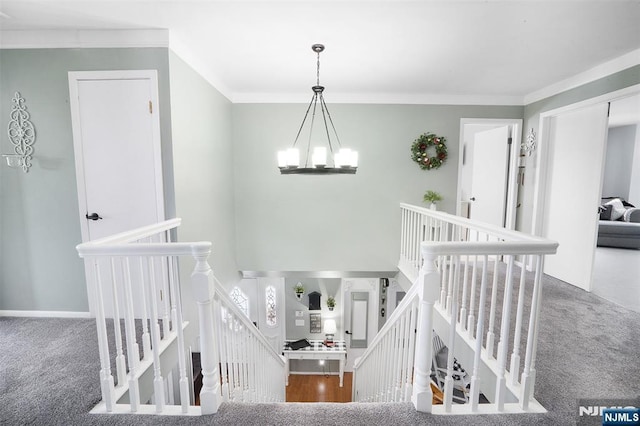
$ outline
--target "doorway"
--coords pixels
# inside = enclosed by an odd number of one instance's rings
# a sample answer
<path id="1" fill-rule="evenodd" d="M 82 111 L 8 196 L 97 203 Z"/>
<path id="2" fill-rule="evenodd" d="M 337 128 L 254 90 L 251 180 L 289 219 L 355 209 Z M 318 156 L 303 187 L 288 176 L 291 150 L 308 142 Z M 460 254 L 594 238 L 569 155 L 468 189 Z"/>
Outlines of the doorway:
<path id="1" fill-rule="evenodd" d="M 343 291 L 343 309 L 342 316 L 344 324 L 344 338 L 347 350 L 347 360 L 344 371 L 352 372 L 355 359 L 363 355 L 371 340 L 378 333 L 379 308 L 379 295 L 379 278 L 343 279 L 342 285 Z"/>
<path id="2" fill-rule="evenodd" d="M 509 229 L 515 229 L 517 192 L 518 161 L 522 124 L 522 119 L 461 119 L 459 165 L 457 199 L 457 215 L 469 218 Z"/>
<path id="3" fill-rule="evenodd" d="M 137 71 L 109 71 L 69 72 L 70 102 L 82 242 L 88 241 L 165 220 L 161 156 L 157 74 L 155 70 Z M 94 316 L 96 298 L 93 273 L 87 268 L 86 272 L 90 312 Z M 111 295 L 105 292 L 105 307 L 111 307 Z"/>
<path id="4" fill-rule="evenodd" d="M 640 92 L 640 85 L 631 87 L 540 114 L 540 145 L 537 153 L 539 166 L 537 170 L 534 205 L 533 233 L 558 241 L 560 245 L 556 255 L 547 257 L 544 272 L 587 291 L 592 291 L 593 279 L 594 255 L 596 247 L 597 225 L 605 159 L 609 103 Z"/>

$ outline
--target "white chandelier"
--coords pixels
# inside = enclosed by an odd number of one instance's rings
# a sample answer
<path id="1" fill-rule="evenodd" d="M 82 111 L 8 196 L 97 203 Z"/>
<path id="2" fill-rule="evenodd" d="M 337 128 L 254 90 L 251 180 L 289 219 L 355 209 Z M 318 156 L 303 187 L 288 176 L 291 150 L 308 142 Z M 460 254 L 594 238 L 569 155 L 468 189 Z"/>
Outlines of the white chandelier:
<path id="1" fill-rule="evenodd" d="M 323 97 L 324 87 L 319 84 L 320 54 L 325 48 L 323 44 L 313 44 L 312 49 L 317 55 L 317 80 L 316 85 L 312 87 L 313 95 L 298 132 L 292 148 L 278 152 L 278 164 L 281 174 L 356 174 L 358 162 L 358 152 L 347 148 L 342 148 L 330 114 Z M 310 159 L 311 137 L 318 104 L 321 111 L 327 138 L 327 143 L 332 159 L 332 165 L 327 158 L 327 147 L 321 146 L 314 148 Z M 300 151 L 296 146 L 310 111 L 313 106 L 304 165 L 300 165 Z M 329 123 L 334 135 L 337 146 L 332 142 L 328 124 Z M 333 148 L 337 148 L 337 153 Z"/>

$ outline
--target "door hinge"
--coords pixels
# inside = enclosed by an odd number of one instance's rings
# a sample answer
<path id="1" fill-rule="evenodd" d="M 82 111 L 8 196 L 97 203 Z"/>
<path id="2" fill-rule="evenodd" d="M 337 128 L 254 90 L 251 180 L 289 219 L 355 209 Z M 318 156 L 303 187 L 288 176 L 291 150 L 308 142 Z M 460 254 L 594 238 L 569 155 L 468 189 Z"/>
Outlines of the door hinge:
<path id="1" fill-rule="evenodd" d="M 160 290 L 160 299 L 162 302 L 163 298 L 163 292 L 164 291 Z"/>
<path id="2" fill-rule="evenodd" d="M 149 108 L 149 113 L 152 114 L 153 114 L 153 106 L 152 101 L 150 101 L 148 102 Z"/>

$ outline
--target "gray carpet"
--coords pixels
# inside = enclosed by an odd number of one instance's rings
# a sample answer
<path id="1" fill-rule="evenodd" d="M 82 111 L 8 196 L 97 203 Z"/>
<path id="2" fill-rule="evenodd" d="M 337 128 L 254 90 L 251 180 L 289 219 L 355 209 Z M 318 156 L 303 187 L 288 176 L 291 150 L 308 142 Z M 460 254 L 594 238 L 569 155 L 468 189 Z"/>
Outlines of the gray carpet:
<path id="1" fill-rule="evenodd" d="M 141 424 L 158 425 L 184 424 L 205 425 L 292 425 L 299 424 L 322 425 L 419 425 L 423 424 L 524 425 L 576 425 L 578 399 L 587 398 L 627 399 L 640 397 L 640 340 L 639 336 L 640 314 L 627 310 L 593 295 L 551 278 L 546 278 L 538 350 L 538 377 L 535 396 L 549 411 L 545 414 L 481 416 L 436 416 L 416 412 L 410 404 L 325 404 L 224 404 L 216 415 L 197 417 L 175 417 L 87 414 L 100 399 L 97 371 L 99 364 L 94 320 L 18 318 L 0 318 L 0 425 L 121 425 Z"/>

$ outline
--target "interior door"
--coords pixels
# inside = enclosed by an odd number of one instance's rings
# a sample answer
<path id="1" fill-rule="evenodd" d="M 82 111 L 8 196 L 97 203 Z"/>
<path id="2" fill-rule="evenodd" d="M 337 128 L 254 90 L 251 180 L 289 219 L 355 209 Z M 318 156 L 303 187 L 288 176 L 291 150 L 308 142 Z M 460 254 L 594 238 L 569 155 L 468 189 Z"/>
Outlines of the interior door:
<path id="1" fill-rule="evenodd" d="M 590 291 L 597 231 L 598 209 L 602 180 L 608 120 L 608 104 L 604 103 L 547 118 L 545 123 L 548 128 L 548 152 L 543 215 L 543 236 L 559 242 L 557 254 L 545 257 L 544 272 L 580 288 Z"/>
<path id="2" fill-rule="evenodd" d="M 510 125 L 476 133 L 473 144 L 473 165 L 472 170 L 470 208 L 469 214 L 471 219 L 503 227 L 505 222 L 508 174 L 510 147 L 509 139 L 510 135 Z"/>
<path id="3" fill-rule="evenodd" d="M 343 319 L 347 352 L 347 361 L 345 367 L 345 371 L 353 371 L 354 361 L 363 354 L 371 341 L 375 336 L 378 330 L 379 292 L 379 278 L 368 278 L 366 279 L 345 279 L 342 284 L 343 292 Z"/>
<path id="4" fill-rule="evenodd" d="M 69 72 L 70 97 L 81 229 L 83 242 L 164 220 L 164 208 L 158 108 L 157 81 L 156 71 L 117 71 L 113 72 Z M 93 312 L 95 295 L 92 274 L 87 273 L 87 281 L 90 306 Z"/>

